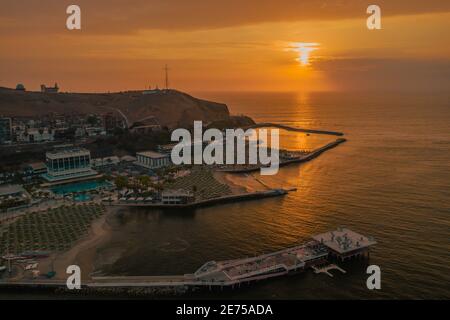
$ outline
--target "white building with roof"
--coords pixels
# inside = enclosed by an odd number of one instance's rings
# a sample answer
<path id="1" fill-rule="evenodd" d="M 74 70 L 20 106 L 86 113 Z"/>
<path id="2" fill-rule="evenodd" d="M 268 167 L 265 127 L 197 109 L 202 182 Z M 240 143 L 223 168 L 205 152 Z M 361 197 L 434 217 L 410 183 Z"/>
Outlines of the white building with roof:
<path id="1" fill-rule="evenodd" d="M 186 190 L 181 189 L 177 190 L 164 190 L 161 194 L 161 200 L 163 204 L 186 204 L 191 202 L 195 199 L 193 194 Z"/>
<path id="2" fill-rule="evenodd" d="M 92 170 L 90 151 L 84 148 L 74 147 L 58 149 L 46 153 L 46 159 L 47 173 L 42 176 L 50 182 L 87 177 L 97 175 L 96 171 Z"/>
<path id="3" fill-rule="evenodd" d="M 362 255 L 367 253 L 370 247 L 378 243 L 371 237 L 367 237 L 360 234 L 349 229 L 345 228 L 339 228 L 333 231 L 323 233 L 313 236 L 313 239 L 319 242 L 330 250 L 330 253 L 335 256 L 342 260 L 356 256 Z"/>
<path id="4" fill-rule="evenodd" d="M 170 165 L 170 155 L 157 152 L 153 151 L 146 151 L 142 152 L 138 152 L 136 155 L 137 161 L 134 163 L 145 168 L 154 169 L 164 167 Z"/>

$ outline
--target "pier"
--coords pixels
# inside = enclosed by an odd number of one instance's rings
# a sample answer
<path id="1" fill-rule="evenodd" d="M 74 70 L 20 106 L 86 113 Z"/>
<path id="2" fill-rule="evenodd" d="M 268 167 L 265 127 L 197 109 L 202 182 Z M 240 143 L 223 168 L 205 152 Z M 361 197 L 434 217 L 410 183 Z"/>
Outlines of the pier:
<path id="1" fill-rule="evenodd" d="M 345 135 L 341 132 L 331 131 L 321 130 L 307 129 L 294 127 L 277 123 L 271 123 L 265 122 L 267 123 L 257 123 L 257 124 L 245 127 L 245 129 L 253 129 L 265 127 L 274 127 L 290 131 L 302 132 L 306 133 L 317 134 L 330 135 L 341 136 Z"/>
<path id="2" fill-rule="evenodd" d="M 317 149 L 306 155 L 297 157 L 289 160 L 282 161 L 279 163 L 279 167 L 285 166 L 294 163 L 300 163 L 309 161 L 317 157 L 324 152 L 330 149 L 334 148 L 343 143 L 347 141 L 345 138 L 340 138 L 336 140 Z M 228 169 L 226 168 L 216 170 L 218 171 L 230 173 L 247 173 L 257 171 L 259 171 L 261 166 L 256 166 L 241 168 L 233 168 Z"/>
<path id="3" fill-rule="evenodd" d="M 205 263 L 193 273 L 181 275 L 153 276 L 91 276 L 90 280 L 83 282 L 82 287 L 87 288 L 177 288 L 183 289 L 204 287 L 210 289 L 228 287 L 234 288 L 245 284 L 304 271 L 311 268 L 316 273 L 324 273 L 333 276 L 329 271 L 334 269 L 346 272 L 335 264 L 326 265 L 331 257 L 345 257 L 356 256 L 363 252 L 368 252 L 370 247 L 377 243 L 373 239 L 345 228 L 338 228 L 337 230 L 313 236 L 311 240 L 303 244 L 258 256 L 219 261 L 210 261 Z M 0 286 L 65 287 L 65 282 L 61 280 L 42 279 L 33 280 L 11 281 L 0 281 Z"/>
<path id="4" fill-rule="evenodd" d="M 365 256 L 369 257 L 369 252 L 368 248 L 376 244 L 376 241 L 371 237 L 366 237 L 347 228 L 338 228 L 337 230 L 324 233 L 313 236 L 313 239 L 319 242 L 327 247 L 331 256 L 341 261 L 344 261 L 351 258 Z"/>
<path id="5" fill-rule="evenodd" d="M 311 241 L 305 244 L 254 257 L 240 259 L 220 261 L 210 261 L 201 266 L 195 273 L 181 276 L 161 276 L 139 277 L 92 277 L 92 282 L 86 285 L 89 287 L 120 287 L 177 286 L 214 287 L 228 287 L 238 286 L 243 283 L 247 283 L 270 278 L 280 276 L 299 271 L 303 271 L 307 267 L 317 263 L 322 263 L 327 260 L 328 252 L 325 247 L 314 241 Z"/>
<path id="6" fill-rule="evenodd" d="M 227 195 L 219 197 L 197 201 L 181 204 L 172 204 L 154 203 L 138 202 L 136 201 L 132 202 L 126 201 L 128 202 L 114 201 L 110 202 L 106 201 L 102 202 L 106 205 L 115 206 L 138 207 L 161 209 L 193 208 L 202 207 L 222 203 L 234 202 L 252 200 L 286 195 L 289 191 L 293 191 L 293 189 L 286 190 L 284 189 L 271 189 L 271 190 L 246 193 L 231 195 Z"/>

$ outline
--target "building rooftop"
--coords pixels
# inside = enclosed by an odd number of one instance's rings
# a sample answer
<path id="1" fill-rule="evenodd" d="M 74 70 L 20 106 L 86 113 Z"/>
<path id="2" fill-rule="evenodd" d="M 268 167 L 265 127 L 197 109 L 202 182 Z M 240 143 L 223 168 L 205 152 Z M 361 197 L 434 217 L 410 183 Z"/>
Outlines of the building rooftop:
<path id="1" fill-rule="evenodd" d="M 48 156 L 57 156 L 74 154 L 83 153 L 89 153 L 91 152 L 87 149 L 78 147 L 72 147 L 68 148 L 65 148 L 57 149 L 50 151 L 49 151 L 45 154 Z"/>
<path id="2" fill-rule="evenodd" d="M 3 185 L 5 186 L 0 186 L 0 196 L 7 196 L 21 193 L 25 193 L 25 190 L 22 186 L 18 185 Z"/>
<path id="3" fill-rule="evenodd" d="M 345 228 L 338 228 L 337 230 L 324 233 L 313 236 L 312 238 L 317 241 L 334 251 L 340 254 L 347 253 L 356 250 L 369 247 L 370 246 L 376 244 L 376 242 L 373 238 L 364 236 L 349 229 Z"/>
<path id="4" fill-rule="evenodd" d="M 162 191 L 162 195 L 163 197 L 178 196 L 184 196 L 189 197 L 193 196 L 192 192 L 186 190 L 180 189 L 168 189 L 170 190 L 166 190 Z"/>
<path id="5" fill-rule="evenodd" d="M 144 151 L 142 152 L 138 152 L 135 154 L 155 159 L 161 158 L 165 158 L 169 156 L 167 154 L 163 154 L 155 151 Z"/>
<path id="6" fill-rule="evenodd" d="M 47 169 L 47 168 L 44 162 L 36 162 L 38 163 L 33 163 L 29 164 L 29 166 L 31 169 L 37 171 L 35 170 L 40 170 Z"/>
<path id="7" fill-rule="evenodd" d="M 110 162 L 118 162 L 120 161 L 119 157 L 115 156 L 109 156 L 111 157 L 97 158 L 93 159 L 93 161 L 97 161 Z"/>
<path id="8" fill-rule="evenodd" d="M 136 157 L 130 156 L 131 155 L 126 155 L 122 157 L 121 156 L 120 161 L 128 162 L 132 162 L 136 161 Z"/>
<path id="9" fill-rule="evenodd" d="M 157 145 L 159 146 L 157 148 L 161 150 L 172 150 L 172 148 L 176 146 L 179 143 L 177 142 L 173 143 L 161 145 Z"/>

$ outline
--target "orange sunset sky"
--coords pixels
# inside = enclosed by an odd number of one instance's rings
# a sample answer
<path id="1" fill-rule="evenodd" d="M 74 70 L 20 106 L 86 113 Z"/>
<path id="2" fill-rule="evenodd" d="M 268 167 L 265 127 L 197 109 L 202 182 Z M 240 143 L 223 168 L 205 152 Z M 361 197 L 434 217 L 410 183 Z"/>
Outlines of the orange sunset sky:
<path id="1" fill-rule="evenodd" d="M 100 92 L 139 89 L 164 84 L 164 64 L 169 64 L 171 86 L 184 91 L 289 91 L 366 90 L 448 90 L 450 75 L 450 0 L 395 0 L 361 1 L 330 0 L 326 1 L 278 0 L 233 0 L 223 1 L 201 0 L 161 0 L 157 1 L 133 0 L 126 1 L 110 0 L 72 0 L 10 1 L 1 2 L 0 21 L 0 86 L 13 87 L 22 82 L 28 90 L 38 90 L 41 83 L 52 84 L 57 82 L 63 91 Z M 71 4 L 80 5 L 82 15 L 82 31 L 70 31 L 66 29 L 66 7 Z M 371 4 L 380 5 L 382 12 L 382 30 L 368 30 L 366 26 L 366 7 Z M 307 63 L 300 63 L 299 43 L 307 43 L 312 48 Z"/>

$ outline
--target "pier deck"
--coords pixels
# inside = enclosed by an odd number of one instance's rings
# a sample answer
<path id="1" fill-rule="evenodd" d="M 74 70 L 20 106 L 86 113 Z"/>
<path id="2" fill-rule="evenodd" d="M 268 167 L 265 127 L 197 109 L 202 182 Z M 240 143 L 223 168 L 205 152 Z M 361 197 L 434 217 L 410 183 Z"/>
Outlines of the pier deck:
<path id="1" fill-rule="evenodd" d="M 295 271 L 304 270 L 306 264 L 309 264 L 315 261 L 323 261 L 328 255 L 326 248 L 315 241 L 312 241 L 305 244 L 258 256 L 240 259 L 220 261 L 211 261 L 206 263 L 202 266 L 193 274 L 186 274 L 182 276 L 160 276 L 138 277 L 93 277 L 91 282 L 86 285 L 89 287 L 124 287 L 169 286 L 232 286 L 241 283 L 265 279 L 282 275 Z"/>
<path id="2" fill-rule="evenodd" d="M 363 254 L 367 251 L 369 247 L 376 244 L 376 242 L 373 238 L 364 236 L 349 229 L 345 228 L 338 228 L 337 230 L 324 233 L 313 236 L 313 239 L 319 242 L 328 248 L 331 254 L 337 257 L 342 260 Z"/>
<path id="3" fill-rule="evenodd" d="M 346 271 L 335 265 L 330 265 L 321 268 L 326 262 L 331 251 L 328 242 L 324 243 L 325 235 L 345 233 L 349 238 L 366 239 L 364 250 L 377 242 L 347 229 L 339 229 L 335 231 L 314 236 L 312 240 L 304 244 L 253 257 L 219 261 L 209 261 L 192 274 L 155 276 L 92 276 L 91 279 L 82 283 L 83 287 L 92 288 L 122 288 L 179 287 L 216 287 L 237 286 L 241 284 L 285 275 L 289 273 L 305 270 L 310 267 L 317 273 L 322 272 L 332 276 L 328 271 L 332 269 L 337 269 L 344 273 Z M 38 279 L 34 280 L 10 281 L 0 281 L 0 286 L 28 286 L 65 287 L 65 282 L 61 280 Z"/>

